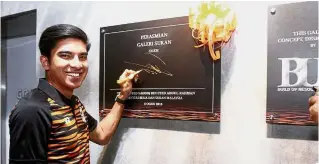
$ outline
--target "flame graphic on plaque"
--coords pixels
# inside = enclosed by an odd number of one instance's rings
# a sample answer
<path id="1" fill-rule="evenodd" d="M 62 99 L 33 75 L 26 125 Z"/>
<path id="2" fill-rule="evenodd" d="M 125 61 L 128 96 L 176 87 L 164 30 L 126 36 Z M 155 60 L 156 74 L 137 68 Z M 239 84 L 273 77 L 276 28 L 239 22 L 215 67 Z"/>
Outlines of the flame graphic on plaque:
<path id="1" fill-rule="evenodd" d="M 232 35 L 235 30 L 237 25 L 237 21 L 235 13 L 228 7 L 224 4 L 220 2 L 203 2 L 195 7 L 190 9 L 189 14 L 189 26 L 192 30 L 192 35 L 195 40 L 200 44 L 193 47 L 198 48 L 203 47 L 208 44 L 209 51 L 211 56 L 214 61 L 220 59 L 221 48 L 229 41 Z"/>

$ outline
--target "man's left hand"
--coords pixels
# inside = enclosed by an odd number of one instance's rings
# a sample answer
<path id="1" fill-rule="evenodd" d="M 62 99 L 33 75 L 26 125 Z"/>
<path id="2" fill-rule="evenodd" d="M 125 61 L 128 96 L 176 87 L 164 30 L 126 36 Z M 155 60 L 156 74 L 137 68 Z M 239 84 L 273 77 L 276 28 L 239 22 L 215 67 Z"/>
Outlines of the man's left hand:
<path id="1" fill-rule="evenodd" d="M 311 120 L 316 121 L 314 122 L 318 123 L 318 93 L 315 94 L 317 95 L 312 96 L 309 100 L 309 108 L 310 116 Z"/>

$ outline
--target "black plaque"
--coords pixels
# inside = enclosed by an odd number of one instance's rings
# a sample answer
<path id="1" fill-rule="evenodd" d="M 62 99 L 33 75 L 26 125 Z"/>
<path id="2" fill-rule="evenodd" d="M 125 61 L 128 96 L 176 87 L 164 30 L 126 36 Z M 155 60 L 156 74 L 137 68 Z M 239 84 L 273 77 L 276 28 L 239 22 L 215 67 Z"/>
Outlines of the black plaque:
<path id="1" fill-rule="evenodd" d="M 124 117 L 147 118 L 157 118 L 187 120 L 219 121 L 220 105 L 220 61 L 214 62 L 210 57 L 208 49 L 195 48 L 196 43 L 191 34 L 191 30 L 188 24 L 188 16 L 157 20 L 106 27 L 101 28 L 100 43 L 100 116 L 104 117 L 113 106 L 115 97 L 119 91 L 119 86 L 116 82 L 122 72 L 126 69 L 139 70 L 143 70 L 139 75 L 139 81 L 134 83 L 132 93 L 125 107 Z"/>
<path id="2" fill-rule="evenodd" d="M 314 94 L 312 87 L 319 85 L 318 68 L 318 2 L 300 2 L 302 3 L 297 3 L 278 5 L 269 7 L 268 12 L 268 50 L 267 73 L 267 115 L 266 117 L 267 123 L 280 124 L 307 125 L 315 125 L 315 123 L 309 119 L 308 102 L 309 97 Z"/>

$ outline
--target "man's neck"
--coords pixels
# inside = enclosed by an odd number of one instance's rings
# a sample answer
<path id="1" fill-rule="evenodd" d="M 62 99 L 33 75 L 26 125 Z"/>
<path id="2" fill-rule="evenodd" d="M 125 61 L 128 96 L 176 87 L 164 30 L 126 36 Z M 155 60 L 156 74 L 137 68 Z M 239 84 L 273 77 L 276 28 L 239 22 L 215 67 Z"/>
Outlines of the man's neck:
<path id="1" fill-rule="evenodd" d="M 68 89 L 60 85 L 55 81 L 49 78 L 47 78 L 48 83 L 55 88 L 64 96 L 69 99 L 71 99 L 71 98 L 73 95 L 73 90 Z"/>

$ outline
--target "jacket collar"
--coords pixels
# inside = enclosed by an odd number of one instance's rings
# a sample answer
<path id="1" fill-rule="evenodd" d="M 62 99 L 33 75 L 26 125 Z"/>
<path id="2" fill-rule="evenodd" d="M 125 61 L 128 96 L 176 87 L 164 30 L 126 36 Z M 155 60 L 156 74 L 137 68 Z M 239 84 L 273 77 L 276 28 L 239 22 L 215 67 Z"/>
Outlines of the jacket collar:
<path id="1" fill-rule="evenodd" d="M 51 85 L 49 83 L 45 78 L 40 78 L 39 81 L 38 88 L 44 92 L 52 99 L 58 104 L 63 106 L 67 105 L 69 106 L 73 106 L 74 103 L 75 105 L 76 96 L 73 95 L 70 100 L 67 98 L 55 88 Z"/>

